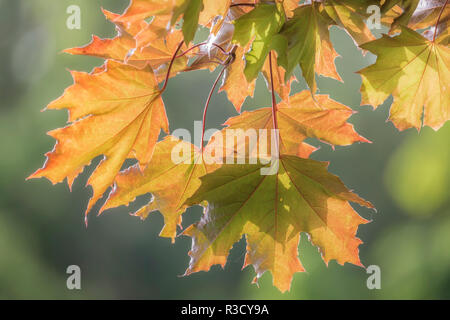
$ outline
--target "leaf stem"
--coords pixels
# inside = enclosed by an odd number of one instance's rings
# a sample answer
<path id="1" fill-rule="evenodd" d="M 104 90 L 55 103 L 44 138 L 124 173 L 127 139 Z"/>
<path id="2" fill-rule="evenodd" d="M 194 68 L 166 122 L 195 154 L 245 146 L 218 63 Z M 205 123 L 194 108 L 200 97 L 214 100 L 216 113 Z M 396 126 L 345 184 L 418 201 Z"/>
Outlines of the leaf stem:
<path id="1" fill-rule="evenodd" d="M 175 58 L 179 58 L 184 56 L 191 51 L 203 45 L 205 45 L 208 43 L 204 42 L 193 46 L 182 53 Z"/>
<path id="2" fill-rule="evenodd" d="M 271 87 L 272 107 L 273 128 L 273 129 L 278 130 L 277 111 L 277 106 L 275 94 L 274 85 L 273 75 L 272 58 L 272 51 L 270 51 L 269 54 L 269 63 L 270 73 Z M 276 145 L 275 143 L 276 151 L 279 157 L 279 139 L 277 135 Z"/>
<path id="3" fill-rule="evenodd" d="M 178 52 L 181 48 L 184 42 L 185 41 L 181 41 L 173 55 L 170 62 L 166 75 L 165 81 L 163 86 L 161 90 L 160 89 L 160 94 L 161 94 L 166 90 L 168 82 L 170 75 L 171 70 L 173 66 L 174 61 L 177 57 L 177 54 Z"/>
<path id="4" fill-rule="evenodd" d="M 223 48 L 223 47 L 215 43 L 210 44 L 212 45 L 219 49 L 223 54 L 228 55 L 229 55 L 229 52 L 224 49 Z"/>
<path id="5" fill-rule="evenodd" d="M 204 109 L 202 123 L 202 132 L 200 150 L 201 148 L 201 152 L 203 155 L 204 141 L 204 137 L 206 126 L 206 117 L 208 108 L 213 94 L 218 83 L 220 79 L 224 73 L 228 65 L 227 63 L 222 69 L 216 79 L 209 93 Z"/>
<path id="6" fill-rule="evenodd" d="M 204 45 L 208 45 L 208 43 L 207 42 L 203 42 L 201 43 L 200 43 L 191 47 L 185 51 L 175 57 L 176 58 L 180 58 L 184 56 L 188 53 L 195 49 L 200 47 Z M 211 43 L 212 46 L 214 46 L 219 49 L 222 53 L 227 55 L 229 54 L 223 47 L 218 44 L 214 43 Z"/>
<path id="7" fill-rule="evenodd" d="M 225 60 L 223 64 L 221 63 L 223 67 L 216 79 L 209 93 L 204 109 L 202 123 L 202 132 L 200 148 L 203 157 L 204 141 L 204 135 L 206 127 L 206 117 L 208 108 L 213 94 L 218 83 L 220 79 L 223 75 L 228 66 L 234 62 L 235 58 L 235 53 L 236 46 L 233 46 L 230 51 L 226 51 L 220 46 L 214 43 L 212 44 L 214 45 L 224 52 L 224 54 L 228 55 L 227 59 Z"/>
<path id="8" fill-rule="evenodd" d="M 184 56 L 191 51 L 203 45 L 204 45 L 208 44 L 205 42 L 195 45 L 178 55 L 177 55 L 182 46 L 184 42 L 183 40 L 178 46 L 171 59 L 166 75 L 164 84 L 161 90 L 160 91 L 161 94 L 166 90 L 171 71 L 175 60 L 176 59 Z M 224 50 L 220 45 L 213 43 L 212 44 L 212 45 L 220 49 L 224 54 L 228 54 L 229 55 L 230 53 Z"/>
<path id="9" fill-rule="evenodd" d="M 213 94 L 218 83 L 220 79 L 223 75 L 227 67 L 233 62 L 235 57 L 234 54 L 234 46 L 229 52 L 224 49 L 218 44 L 213 43 L 211 44 L 221 50 L 224 54 L 228 55 L 227 60 L 223 63 L 223 67 L 215 81 L 210 91 L 204 108 L 202 124 L 201 149 L 203 151 L 204 140 L 204 136 L 206 127 L 206 117 L 208 108 Z M 208 44 L 204 42 L 193 46 L 185 51 L 179 55 L 177 55 L 182 46 L 185 41 L 181 41 L 173 55 L 170 62 L 166 75 L 164 85 L 160 91 L 160 95 L 166 90 L 172 67 L 174 62 L 176 58 L 179 58 L 184 56 L 191 51 L 203 45 Z"/>
<path id="10" fill-rule="evenodd" d="M 443 6 L 440 11 L 439 15 L 435 24 L 435 28 L 432 42 L 434 42 L 436 37 L 438 26 L 438 24 L 440 20 L 444 10 L 448 2 L 448 0 L 446 0 L 445 4 Z"/>
<path id="11" fill-rule="evenodd" d="M 231 3 L 230 8 L 240 6 L 245 6 L 254 7 L 257 5 L 254 3 L 235 3 L 237 4 L 232 4 Z"/>

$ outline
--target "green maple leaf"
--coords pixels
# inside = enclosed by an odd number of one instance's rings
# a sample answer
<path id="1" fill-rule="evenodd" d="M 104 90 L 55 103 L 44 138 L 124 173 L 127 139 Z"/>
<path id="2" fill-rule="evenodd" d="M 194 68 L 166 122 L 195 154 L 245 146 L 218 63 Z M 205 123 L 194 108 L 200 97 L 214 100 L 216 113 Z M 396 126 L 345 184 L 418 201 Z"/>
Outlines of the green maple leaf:
<path id="1" fill-rule="evenodd" d="M 361 265 L 358 254 L 358 247 L 362 242 L 355 236 L 359 225 L 368 222 L 356 213 L 349 203 L 351 201 L 367 207 L 373 206 L 347 189 L 338 177 L 327 172 L 327 163 L 285 155 L 279 160 L 278 174 L 265 176 L 260 173 L 261 165 L 225 165 L 215 171 L 201 178 L 202 184 L 195 194 L 187 201 L 188 206 L 207 201 L 204 215 L 200 222 L 190 227 L 183 233 L 193 238 L 193 244 L 190 252 L 191 262 L 185 274 L 210 269 L 211 265 L 219 264 L 223 267 L 226 263 L 228 254 L 233 245 L 245 234 L 247 242 L 245 266 L 252 264 L 257 274 L 256 281 L 266 270 L 272 273 L 274 285 L 282 291 L 289 290 L 293 274 L 303 270 L 297 250 L 301 232 L 307 232 L 313 244 L 318 246 L 326 263 L 333 259 L 342 264 L 347 262 L 357 265 Z"/>
<path id="2" fill-rule="evenodd" d="M 271 48 L 272 39 L 280 30 L 285 20 L 284 13 L 280 5 L 268 4 L 260 4 L 254 9 L 241 17 L 235 21 L 235 31 L 233 37 L 233 41 L 238 43 L 244 47 L 248 45 L 252 40 L 251 50 L 245 54 L 246 64 L 244 71 L 246 77 L 249 82 L 256 78 L 263 66 L 267 56 Z"/>
<path id="3" fill-rule="evenodd" d="M 185 1 L 184 12 L 183 20 L 184 20 L 182 29 L 184 37 L 185 43 L 190 43 L 193 39 L 195 35 L 196 31 L 198 27 L 200 13 L 203 9 L 203 0 L 191 0 Z"/>
<path id="4" fill-rule="evenodd" d="M 333 22 L 325 13 L 322 6 L 314 3 L 312 5 L 304 6 L 295 10 L 293 18 L 286 22 L 281 31 L 274 42 L 274 47 L 277 51 L 279 55 L 278 63 L 285 68 L 286 72 L 285 78 L 288 79 L 298 64 L 302 70 L 302 74 L 306 81 L 312 92 L 316 91 L 315 73 L 331 77 L 340 80 L 334 64 L 334 59 L 338 56 L 331 43 L 328 29 Z"/>
<path id="5" fill-rule="evenodd" d="M 394 99 L 390 112 L 390 119 L 398 129 L 402 130 L 413 127 L 420 129 L 424 124 L 438 130 L 450 117 L 450 49 L 437 41 L 430 41 L 407 27 L 402 27 L 402 34 L 393 38 L 386 36 L 366 44 L 360 47 L 376 54 L 377 58 L 376 63 L 360 71 L 362 78 L 362 104 L 369 104 L 376 107 L 382 103 L 392 94 Z"/>

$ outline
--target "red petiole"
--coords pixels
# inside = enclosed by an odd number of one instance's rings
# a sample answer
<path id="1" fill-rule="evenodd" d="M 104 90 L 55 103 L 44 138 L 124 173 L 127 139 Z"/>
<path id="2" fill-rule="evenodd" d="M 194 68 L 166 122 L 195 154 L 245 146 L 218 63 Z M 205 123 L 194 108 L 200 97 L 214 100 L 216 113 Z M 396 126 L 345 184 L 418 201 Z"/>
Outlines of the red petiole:
<path id="1" fill-rule="evenodd" d="M 269 63 L 270 73 L 271 87 L 272 107 L 273 127 L 273 129 L 278 130 L 277 111 L 277 106 L 275 94 L 273 76 L 272 57 L 272 53 L 270 50 L 269 55 Z M 276 151 L 279 157 L 279 145 L 278 136 L 276 142 L 275 148 L 276 146 Z"/>

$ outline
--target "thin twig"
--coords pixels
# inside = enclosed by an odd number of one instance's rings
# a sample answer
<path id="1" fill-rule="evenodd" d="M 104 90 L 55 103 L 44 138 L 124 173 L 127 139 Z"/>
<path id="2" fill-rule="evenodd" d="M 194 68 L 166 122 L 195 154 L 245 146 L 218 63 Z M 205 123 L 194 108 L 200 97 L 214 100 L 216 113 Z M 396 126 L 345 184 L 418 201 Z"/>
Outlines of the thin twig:
<path id="1" fill-rule="evenodd" d="M 250 3 L 235 3 L 237 4 L 232 4 L 231 3 L 230 8 L 239 6 L 243 6 L 254 7 L 257 5 L 253 3 L 254 4 Z"/>
<path id="2" fill-rule="evenodd" d="M 203 42 L 193 46 L 182 53 L 176 56 L 176 58 L 180 58 L 184 56 L 188 53 L 195 49 L 208 44 L 207 42 Z M 224 54 L 228 55 L 230 53 L 224 49 L 219 45 L 215 43 L 212 43 L 211 45 L 216 47 L 217 48 Z M 198 54 L 197 52 L 196 54 Z"/>

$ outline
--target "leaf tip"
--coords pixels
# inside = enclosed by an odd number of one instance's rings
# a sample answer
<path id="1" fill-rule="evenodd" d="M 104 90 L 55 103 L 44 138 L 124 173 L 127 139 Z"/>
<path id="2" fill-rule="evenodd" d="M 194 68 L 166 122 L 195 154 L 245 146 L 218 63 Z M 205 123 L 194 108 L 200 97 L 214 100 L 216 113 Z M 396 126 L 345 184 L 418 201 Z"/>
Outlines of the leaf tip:
<path id="1" fill-rule="evenodd" d="M 84 223 L 87 230 L 88 227 L 88 219 L 87 212 L 84 217 Z"/>
<path id="2" fill-rule="evenodd" d="M 25 181 L 28 181 L 32 179 L 41 178 L 42 176 L 40 172 L 41 171 L 43 170 L 41 169 L 39 169 L 37 170 L 33 173 L 29 175 L 29 176 L 25 178 Z"/>
<path id="3" fill-rule="evenodd" d="M 369 140 L 366 138 L 360 135 L 359 138 L 359 142 L 371 144 L 374 143 L 370 140 Z"/>

